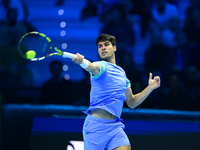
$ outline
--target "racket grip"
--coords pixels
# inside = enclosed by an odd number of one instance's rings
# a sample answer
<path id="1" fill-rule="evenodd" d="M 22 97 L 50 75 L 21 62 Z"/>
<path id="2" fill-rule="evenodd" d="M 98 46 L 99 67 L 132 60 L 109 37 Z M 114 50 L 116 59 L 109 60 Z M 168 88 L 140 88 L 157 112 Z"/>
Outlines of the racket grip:
<path id="1" fill-rule="evenodd" d="M 71 53 L 65 52 L 64 51 L 62 56 L 65 58 L 71 58 L 76 57 L 76 55 Z"/>
<path id="2" fill-rule="evenodd" d="M 76 55 L 71 53 L 65 52 L 64 51 L 62 56 L 65 58 L 71 58 L 76 57 Z M 86 68 L 88 67 L 89 63 L 86 59 L 83 59 L 83 63 L 79 65 L 81 66 L 81 67 L 85 69 Z"/>

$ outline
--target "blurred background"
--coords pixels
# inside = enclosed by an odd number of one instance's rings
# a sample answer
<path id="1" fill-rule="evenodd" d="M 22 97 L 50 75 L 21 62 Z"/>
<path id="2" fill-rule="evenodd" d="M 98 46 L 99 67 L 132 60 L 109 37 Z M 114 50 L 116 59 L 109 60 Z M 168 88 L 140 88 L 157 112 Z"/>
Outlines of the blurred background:
<path id="1" fill-rule="evenodd" d="M 184 114 L 197 115 L 193 121 L 199 121 L 200 101 L 200 40 L 199 36 L 200 32 L 200 0 L 194 0 L 91 0 L 18 0 L 0 0 L 0 89 L 1 115 L 1 127 L 3 143 L 7 143 L 1 148 L 8 149 L 12 149 L 9 143 L 15 139 L 20 137 L 14 135 L 16 127 L 7 125 L 14 125 L 15 121 L 21 119 L 17 117 L 16 112 L 21 111 L 19 117 L 27 111 L 31 114 L 29 121 L 30 125 L 27 129 L 24 137 L 29 137 L 34 116 L 40 116 L 40 112 L 44 112 L 49 109 L 53 111 L 45 114 L 41 113 L 43 116 L 52 116 L 55 110 L 59 115 L 69 114 L 69 110 L 73 111 L 76 110 L 81 112 L 89 106 L 90 79 L 89 74 L 78 65 L 74 64 L 70 59 L 65 59 L 61 57 L 51 57 L 39 62 L 31 62 L 24 59 L 19 55 L 17 48 L 18 42 L 22 35 L 30 31 L 36 31 L 44 33 L 51 38 L 55 46 L 64 51 L 83 54 L 89 61 L 95 61 L 99 60 L 97 49 L 95 42 L 97 37 L 102 33 L 107 33 L 116 36 L 117 42 L 117 49 L 116 56 L 117 64 L 123 68 L 131 82 L 131 86 L 134 94 L 140 92 L 147 86 L 149 73 L 152 72 L 154 76 L 158 75 L 162 78 L 161 87 L 153 92 L 136 110 L 148 110 L 143 113 L 149 113 L 149 110 L 158 110 L 158 113 L 169 111 L 172 116 L 178 112 L 184 111 Z M 124 104 L 124 110 L 131 111 L 126 104 Z M 75 111 L 78 117 L 84 115 Z M 27 110 L 35 110 L 35 113 L 31 113 Z M 25 145 L 29 145 L 29 138 L 27 140 Z M 24 150 L 21 146 L 19 149 Z"/>

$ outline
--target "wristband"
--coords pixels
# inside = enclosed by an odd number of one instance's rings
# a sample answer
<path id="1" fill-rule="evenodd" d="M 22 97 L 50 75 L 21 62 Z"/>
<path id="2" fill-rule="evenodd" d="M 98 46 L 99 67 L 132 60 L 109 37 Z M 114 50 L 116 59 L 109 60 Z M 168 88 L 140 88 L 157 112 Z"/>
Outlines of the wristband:
<path id="1" fill-rule="evenodd" d="M 85 69 L 89 66 L 89 62 L 87 60 L 83 59 L 83 63 L 80 64 L 80 66 L 84 69 Z"/>

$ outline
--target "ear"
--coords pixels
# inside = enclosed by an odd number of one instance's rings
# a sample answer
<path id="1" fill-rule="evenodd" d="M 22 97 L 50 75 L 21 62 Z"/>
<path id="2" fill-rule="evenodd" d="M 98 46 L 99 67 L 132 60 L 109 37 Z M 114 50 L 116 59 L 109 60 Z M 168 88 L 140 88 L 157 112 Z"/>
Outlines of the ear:
<path id="1" fill-rule="evenodd" d="M 118 50 L 117 49 L 116 44 L 114 47 L 114 51 Z"/>

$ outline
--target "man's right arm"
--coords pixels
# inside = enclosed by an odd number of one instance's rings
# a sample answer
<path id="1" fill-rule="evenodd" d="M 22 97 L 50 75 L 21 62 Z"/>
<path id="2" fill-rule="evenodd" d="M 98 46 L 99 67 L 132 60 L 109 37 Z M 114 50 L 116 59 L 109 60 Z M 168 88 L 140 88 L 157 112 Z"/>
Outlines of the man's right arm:
<path id="1" fill-rule="evenodd" d="M 99 75 L 100 71 L 100 65 L 96 63 L 92 63 L 88 60 L 85 60 L 88 62 L 88 66 L 85 68 L 84 69 L 89 72 L 93 74 L 94 76 Z M 78 52 L 76 55 L 76 57 L 75 57 L 71 60 L 75 62 L 74 63 L 78 64 L 82 64 L 83 62 L 84 56 L 79 54 Z"/>

